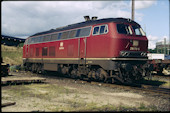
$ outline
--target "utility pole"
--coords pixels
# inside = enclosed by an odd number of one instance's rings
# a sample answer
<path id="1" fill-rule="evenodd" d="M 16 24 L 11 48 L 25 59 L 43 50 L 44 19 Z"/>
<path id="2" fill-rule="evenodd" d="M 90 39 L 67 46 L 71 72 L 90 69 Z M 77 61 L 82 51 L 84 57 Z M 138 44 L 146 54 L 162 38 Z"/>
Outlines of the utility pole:
<path id="1" fill-rule="evenodd" d="M 134 0 L 132 0 L 132 13 L 131 11 L 132 15 L 131 19 L 134 20 L 134 12 L 135 6 L 134 8 L 135 3 L 134 5 Z"/>
<path id="2" fill-rule="evenodd" d="M 164 54 L 166 54 L 166 38 L 164 38 Z"/>
<path id="3" fill-rule="evenodd" d="M 170 39 L 169 37 L 168 49 L 168 55 L 170 55 Z"/>

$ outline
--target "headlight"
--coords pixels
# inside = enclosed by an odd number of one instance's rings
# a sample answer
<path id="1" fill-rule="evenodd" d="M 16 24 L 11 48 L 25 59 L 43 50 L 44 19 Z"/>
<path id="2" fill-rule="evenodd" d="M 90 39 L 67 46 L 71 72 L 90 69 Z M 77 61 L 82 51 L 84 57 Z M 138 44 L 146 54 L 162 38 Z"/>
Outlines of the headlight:
<path id="1" fill-rule="evenodd" d="M 147 53 L 145 52 L 141 52 L 141 56 L 147 57 L 145 56 L 147 56 Z"/>
<path id="2" fill-rule="evenodd" d="M 129 52 L 121 51 L 121 56 L 129 56 Z"/>

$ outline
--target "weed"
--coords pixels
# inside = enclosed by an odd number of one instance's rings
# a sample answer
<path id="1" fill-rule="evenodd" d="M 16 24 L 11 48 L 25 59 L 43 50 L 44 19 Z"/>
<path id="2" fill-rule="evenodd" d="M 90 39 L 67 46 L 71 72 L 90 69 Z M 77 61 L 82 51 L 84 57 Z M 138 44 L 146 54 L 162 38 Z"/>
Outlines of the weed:
<path id="1" fill-rule="evenodd" d="M 1 44 L 2 49 L 1 50 L 3 61 L 4 62 L 7 64 L 13 65 L 11 64 L 17 65 L 22 64 L 22 55 L 23 53 L 22 48 L 18 47 L 19 48 L 15 47 L 3 46 L 5 45 L 2 46 Z"/>
<path id="2" fill-rule="evenodd" d="M 65 89 L 67 97 L 69 94 L 69 89 Z"/>
<path id="3" fill-rule="evenodd" d="M 140 106 L 137 108 L 142 111 L 142 110 L 146 110 L 147 109 L 145 105 L 146 104 L 140 103 Z"/>
<path id="4" fill-rule="evenodd" d="M 157 111 L 157 107 L 155 105 L 151 105 L 147 106 L 145 104 L 141 103 L 140 104 L 139 108 L 138 106 L 138 111 Z"/>

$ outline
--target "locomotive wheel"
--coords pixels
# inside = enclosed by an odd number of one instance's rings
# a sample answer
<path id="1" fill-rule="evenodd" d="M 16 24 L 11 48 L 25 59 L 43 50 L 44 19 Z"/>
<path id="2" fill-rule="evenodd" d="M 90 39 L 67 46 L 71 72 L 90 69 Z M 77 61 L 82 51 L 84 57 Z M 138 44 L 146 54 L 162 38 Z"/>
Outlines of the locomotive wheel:
<path id="1" fill-rule="evenodd" d="M 104 77 L 101 73 L 101 69 L 100 68 L 96 71 L 95 75 L 96 73 L 96 77 L 98 81 L 103 81 Z"/>
<path id="2" fill-rule="evenodd" d="M 28 66 L 25 66 L 24 69 L 25 71 L 29 71 L 29 70 Z"/>
<path id="3" fill-rule="evenodd" d="M 129 84 L 133 83 L 133 80 L 131 78 L 127 78 L 125 82 L 125 83 Z"/>
<path id="4" fill-rule="evenodd" d="M 93 80 L 92 79 L 92 71 L 89 71 L 88 76 L 89 81 Z"/>
<path id="5" fill-rule="evenodd" d="M 31 71 L 32 69 L 32 65 L 31 64 L 27 64 L 26 67 L 28 71 Z"/>
<path id="6" fill-rule="evenodd" d="M 89 71 L 88 76 L 89 81 L 93 80 L 98 81 L 108 82 L 107 81 L 108 77 L 108 73 L 101 68 L 98 68 L 97 71 L 93 70 Z"/>
<path id="7" fill-rule="evenodd" d="M 97 80 L 95 71 L 93 71 L 95 70 L 91 71 L 91 74 L 92 80 Z"/>
<path id="8" fill-rule="evenodd" d="M 131 84 L 133 82 L 134 78 L 135 77 L 132 78 L 131 74 L 127 72 L 122 73 L 125 75 L 123 75 L 124 79 L 124 83 L 127 84 Z"/>
<path id="9" fill-rule="evenodd" d="M 68 71 L 67 67 L 65 66 L 61 68 L 61 71 L 63 75 L 66 75 Z"/>
<path id="10" fill-rule="evenodd" d="M 37 74 L 41 73 L 42 65 L 41 64 L 37 64 L 37 68 L 36 72 Z"/>
<path id="11" fill-rule="evenodd" d="M 132 78 L 128 77 L 130 76 L 130 73 L 126 72 L 124 69 L 120 69 L 119 67 L 119 72 L 118 77 L 119 77 L 118 81 L 121 83 L 126 84 L 131 84 L 132 82 Z"/>
<path id="12" fill-rule="evenodd" d="M 31 69 L 31 70 L 34 74 L 36 71 L 36 64 L 32 64 Z"/>
<path id="13" fill-rule="evenodd" d="M 96 71 L 93 70 L 89 71 L 88 76 L 89 81 L 94 80 L 96 80 L 95 72 Z"/>
<path id="14" fill-rule="evenodd" d="M 40 72 L 40 67 L 38 65 L 36 72 L 38 75 Z"/>
<path id="15" fill-rule="evenodd" d="M 98 80 L 102 81 L 107 82 L 108 74 L 108 73 L 101 68 L 100 68 L 96 71 L 96 75 L 98 79 Z"/>
<path id="16" fill-rule="evenodd" d="M 72 78 L 76 78 L 77 76 L 77 69 L 73 69 L 70 74 L 71 79 Z"/>
<path id="17" fill-rule="evenodd" d="M 115 79 L 113 78 L 111 78 L 111 82 L 112 84 L 115 83 Z"/>

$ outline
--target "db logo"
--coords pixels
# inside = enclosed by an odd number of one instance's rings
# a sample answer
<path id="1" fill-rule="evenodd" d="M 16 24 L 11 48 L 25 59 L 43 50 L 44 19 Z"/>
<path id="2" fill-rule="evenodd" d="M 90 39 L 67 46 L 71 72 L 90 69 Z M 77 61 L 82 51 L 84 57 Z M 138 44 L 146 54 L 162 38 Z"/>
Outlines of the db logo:
<path id="1" fill-rule="evenodd" d="M 64 49 L 63 44 L 64 46 L 63 42 L 60 42 L 59 50 L 60 50 Z"/>

